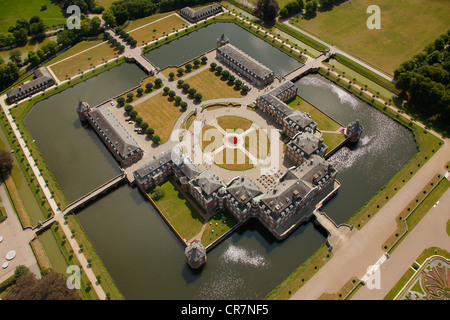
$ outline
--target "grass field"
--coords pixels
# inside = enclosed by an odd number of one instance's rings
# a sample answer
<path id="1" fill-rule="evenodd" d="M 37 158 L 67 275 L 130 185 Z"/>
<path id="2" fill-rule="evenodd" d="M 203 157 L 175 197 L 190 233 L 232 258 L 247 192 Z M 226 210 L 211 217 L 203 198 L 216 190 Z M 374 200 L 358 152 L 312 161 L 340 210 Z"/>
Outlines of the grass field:
<path id="1" fill-rule="evenodd" d="M 209 68 L 185 80 L 185 82 L 202 94 L 203 98 L 202 100 L 205 101 L 213 99 L 226 98 L 237 98 L 242 97 L 241 90 L 236 90 L 234 85 L 228 85 L 227 81 L 223 81 L 220 76 L 216 76 L 214 72 L 210 72 Z"/>
<path id="2" fill-rule="evenodd" d="M 311 118 L 317 123 L 319 130 L 324 131 L 334 131 L 338 130 L 341 126 L 340 124 L 331 118 L 309 103 L 303 99 L 297 96 L 293 100 L 289 101 L 288 105 L 292 108 L 296 110 L 310 114 Z"/>
<path id="3" fill-rule="evenodd" d="M 200 232 L 204 221 L 203 217 L 199 214 L 191 204 L 178 190 L 171 181 L 167 181 L 161 185 L 161 186 L 165 193 L 164 197 L 155 201 L 156 205 L 158 206 L 170 223 L 180 235 L 184 239 L 188 240 Z"/>
<path id="4" fill-rule="evenodd" d="M 59 80 L 63 80 L 67 77 L 72 77 L 83 71 L 87 71 L 93 67 L 99 65 L 103 62 L 112 59 L 115 55 L 115 50 L 107 43 L 99 40 L 97 41 L 84 41 L 77 44 L 54 59 L 46 64 L 47 66 L 51 66 L 51 68 Z M 67 58 L 70 59 L 63 60 Z"/>
<path id="5" fill-rule="evenodd" d="M 145 101 L 138 104 L 134 108 L 143 119 L 145 121 L 150 125 L 148 126 L 155 130 L 155 135 L 158 135 L 161 139 L 161 145 L 168 140 L 175 124 L 181 114 L 181 108 L 176 106 L 173 101 L 169 101 L 169 97 L 164 95 L 161 93 Z"/>
<path id="6" fill-rule="evenodd" d="M 147 18 L 140 19 L 132 22 L 130 24 L 125 30 L 141 45 L 143 40 L 146 43 L 150 42 L 181 28 L 188 23 L 176 15 L 172 14 L 170 15 L 164 14 L 162 15 L 153 15 Z M 152 22 L 159 19 L 163 19 L 155 22 Z M 152 24 L 145 25 L 149 23 Z"/>
<path id="7" fill-rule="evenodd" d="M 374 3 L 372 0 L 360 0 L 358 1 L 346 1 L 329 11 L 317 13 L 316 17 L 309 19 L 300 19 L 293 24 L 306 30 L 328 42 L 335 45 L 391 74 L 403 62 L 409 59 L 414 55 L 422 51 L 425 46 L 431 42 L 438 36 L 446 32 L 449 26 L 448 22 L 449 2 L 440 0 L 423 1 L 419 0 L 399 0 L 395 1 L 381 0 Z M 367 29 L 366 22 L 370 15 L 366 13 L 367 8 L 374 4 L 378 5 L 381 10 L 381 29 Z"/>
<path id="8" fill-rule="evenodd" d="M 0 33 L 7 32 L 9 26 L 14 25 L 18 19 L 23 18 L 28 20 L 32 17 L 36 15 L 40 16 L 44 21 L 46 25 L 50 26 L 58 24 L 65 23 L 66 20 L 63 15 L 62 9 L 49 0 L 18 0 L 16 1 L 0 0 Z M 47 5 L 47 10 L 41 11 L 41 5 Z"/>

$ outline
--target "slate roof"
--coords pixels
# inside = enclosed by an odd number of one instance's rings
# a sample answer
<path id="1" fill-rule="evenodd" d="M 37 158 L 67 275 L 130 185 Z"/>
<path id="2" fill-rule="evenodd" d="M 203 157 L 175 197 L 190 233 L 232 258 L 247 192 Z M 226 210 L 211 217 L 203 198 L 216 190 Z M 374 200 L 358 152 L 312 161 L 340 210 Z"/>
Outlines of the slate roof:
<path id="1" fill-rule="evenodd" d="M 310 156 L 318 150 L 320 150 L 323 144 L 322 145 L 321 139 L 314 134 L 308 131 L 297 134 L 289 143 L 289 144 L 295 151 L 297 147 L 298 148 L 306 155 Z"/>
<path id="2" fill-rule="evenodd" d="M 170 152 L 164 152 L 166 153 L 162 153 L 159 157 L 153 159 L 143 166 L 135 171 L 133 173 L 136 179 L 141 180 L 146 178 L 146 176 L 147 176 L 160 168 L 164 165 L 169 163 L 172 161 L 171 154 Z"/>
<path id="3" fill-rule="evenodd" d="M 273 75 L 273 71 L 263 64 L 247 54 L 231 44 L 229 43 L 216 49 L 217 51 L 222 52 L 231 58 L 236 62 L 238 62 L 242 65 L 247 69 L 254 73 L 255 75 L 261 79 L 264 79 L 272 75 Z"/>
<path id="4" fill-rule="evenodd" d="M 219 177 L 214 174 L 211 170 L 206 170 L 202 172 L 197 176 L 189 183 L 191 183 L 195 186 L 200 188 L 203 194 L 206 198 L 213 195 L 216 192 L 221 188 L 225 186 L 223 184 Z"/>
<path id="5" fill-rule="evenodd" d="M 136 152 L 140 152 L 142 150 L 136 142 L 128 132 L 109 110 L 106 105 L 103 105 L 93 109 L 89 113 L 89 115 L 102 131 L 105 136 L 109 141 L 110 145 L 115 147 L 121 158 L 125 159 Z"/>
<path id="6" fill-rule="evenodd" d="M 263 193 L 259 187 L 245 174 L 243 176 L 233 179 L 229 184 L 227 188 L 228 194 L 232 196 L 239 204 L 243 205 L 247 203 L 254 198 Z"/>

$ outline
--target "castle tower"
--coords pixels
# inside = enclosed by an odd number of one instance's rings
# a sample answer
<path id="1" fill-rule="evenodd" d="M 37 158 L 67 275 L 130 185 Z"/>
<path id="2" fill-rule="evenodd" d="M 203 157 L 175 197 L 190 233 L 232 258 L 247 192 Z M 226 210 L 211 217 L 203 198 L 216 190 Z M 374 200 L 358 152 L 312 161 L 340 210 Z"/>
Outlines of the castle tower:
<path id="1" fill-rule="evenodd" d="M 345 134 L 348 138 L 349 136 L 349 141 L 353 143 L 357 142 L 359 140 L 363 130 L 363 126 L 360 124 L 359 120 L 356 120 L 348 125 L 348 126 L 345 130 Z"/>
<path id="2" fill-rule="evenodd" d="M 185 254 L 187 262 L 191 268 L 197 269 L 201 267 L 206 261 L 206 249 L 203 245 L 199 240 L 194 240 L 190 245 L 186 247 L 185 252 Z"/>
<path id="3" fill-rule="evenodd" d="M 87 116 L 91 109 L 89 104 L 86 102 L 79 100 L 79 103 L 76 110 L 80 119 L 81 122 L 83 122 L 87 121 Z"/>
<path id="4" fill-rule="evenodd" d="M 223 34 L 217 39 L 217 48 L 221 47 L 229 43 L 229 39 Z"/>

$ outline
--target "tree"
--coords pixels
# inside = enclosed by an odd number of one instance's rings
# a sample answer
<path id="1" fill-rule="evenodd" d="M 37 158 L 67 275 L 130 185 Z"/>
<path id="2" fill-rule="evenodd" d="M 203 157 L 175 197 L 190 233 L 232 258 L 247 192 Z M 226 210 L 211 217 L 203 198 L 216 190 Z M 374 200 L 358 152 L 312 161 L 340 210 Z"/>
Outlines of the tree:
<path id="1" fill-rule="evenodd" d="M 202 99 L 202 94 L 201 93 L 197 93 L 194 95 L 194 99 L 197 101 L 201 101 Z"/>
<path id="2" fill-rule="evenodd" d="M 156 78 L 154 82 L 157 87 L 161 86 L 162 82 L 163 81 L 159 78 Z"/>
<path id="3" fill-rule="evenodd" d="M 210 64 L 210 68 L 213 70 L 215 70 L 215 69 L 217 66 L 217 64 L 213 62 Z"/>
<path id="4" fill-rule="evenodd" d="M 208 59 L 206 56 L 202 56 L 201 59 L 202 64 L 206 64 L 206 63 Z"/>
<path id="5" fill-rule="evenodd" d="M 316 13 L 318 7 L 318 3 L 314 0 L 313 0 L 306 2 L 305 8 L 306 14 L 308 16 L 314 16 Z"/>
<path id="6" fill-rule="evenodd" d="M 184 73 L 184 69 L 182 68 L 178 68 L 177 71 L 178 75 L 182 75 Z"/>
<path id="7" fill-rule="evenodd" d="M 90 26 L 92 34 L 98 35 L 97 34 L 99 33 L 101 25 L 101 21 L 99 17 L 98 16 L 94 16 L 90 21 Z"/>
<path id="8" fill-rule="evenodd" d="M 130 92 L 130 93 L 127 94 L 127 97 L 130 102 L 133 98 L 134 96 L 134 94 Z"/>
<path id="9" fill-rule="evenodd" d="M 143 92 L 143 87 L 142 89 L 141 87 L 137 89 L 137 92 L 139 96 L 141 96 Z"/>
<path id="10" fill-rule="evenodd" d="M 193 60 L 195 61 L 193 62 L 195 67 L 197 67 L 197 69 L 200 64 L 201 63 L 199 59 L 195 59 L 197 60 Z"/>
<path id="11" fill-rule="evenodd" d="M 129 113 L 130 117 L 135 118 L 136 118 L 136 117 L 138 113 L 137 111 L 133 109 L 133 111 L 132 109 Z"/>
<path id="12" fill-rule="evenodd" d="M 102 12 L 102 17 L 106 24 L 110 26 L 114 26 L 116 24 L 116 20 L 114 14 L 110 8 L 107 9 Z"/>
<path id="13" fill-rule="evenodd" d="M 147 128 L 146 133 L 149 137 L 153 135 L 155 131 L 154 130 L 154 129 L 150 127 L 151 128 Z"/>
<path id="14" fill-rule="evenodd" d="M 10 51 L 9 56 L 10 59 L 14 64 L 19 65 L 22 63 L 22 57 L 21 59 L 22 52 L 20 50 L 16 49 Z"/>
<path id="15" fill-rule="evenodd" d="M 168 94 L 170 98 L 174 98 L 176 94 L 175 91 L 171 90 L 168 92 Z"/>
<path id="16" fill-rule="evenodd" d="M 121 97 L 120 96 L 117 100 L 117 102 L 118 104 L 123 105 L 125 101 L 125 98 Z"/>
<path id="17" fill-rule="evenodd" d="M 165 192 L 163 188 L 159 186 L 156 186 L 152 193 L 152 199 L 156 201 L 161 199 L 165 196 Z"/>
<path id="18" fill-rule="evenodd" d="M 135 122 L 139 125 L 143 122 L 143 118 L 141 116 L 137 116 L 135 120 Z"/>
<path id="19" fill-rule="evenodd" d="M 188 91 L 189 95 L 194 96 L 195 93 L 197 92 L 196 89 L 192 88 L 191 87 Z"/>
<path id="20" fill-rule="evenodd" d="M 40 60 L 37 54 L 33 51 L 29 51 L 28 54 L 28 62 L 29 62 L 31 66 L 37 66 L 35 65 L 39 64 Z"/>
<path id="21" fill-rule="evenodd" d="M 183 109 L 186 109 L 188 105 L 187 103 L 183 101 L 183 102 L 180 103 L 180 107 Z"/>
<path id="22" fill-rule="evenodd" d="M 133 106 L 129 104 L 125 106 L 124 110 L 128 113 L 129 113 L 133 110 Z"/>
<path id="23" fill-rule="evenodd" d="M 192 65 L 189 63 L 185 65 L 185 68 L 187 72 L 191 70 L 192 69 Z"/>
<path id="24" fill-rule="evenodd" d="M 171 72 L 168 74 L 170 79 L 173 79 L 174 75 L 175 76 L 174 72 Z"/>
<path id="25" fill-rule="evenodd" d="M 166 85 L 163 89 L 164 93 L 167 94 L 170 90 L 171 89 L 167 86 Z"/>
<path id="26" fill-rule="evenodd" d="M 40 279 L 36 279 L 34 273 L 30 273 L 19 278 L 9 292 L 2 297 L 3 300 L 81 300 L 81 299 L 77 292 L 68 288 L 67 285 L 67 278 L 62 274 L 54 272 L 49 272 Z"/>
<path id="27" fill-rule="evenodd" d="M 187 92 L 189 90 L 190 86 L 188 83 L 183 83 L 182 87 L 185 92 Z"/>
<path id="28" fill-rule="evenodd" d="M 145 131 L 149 126 L 150 125 L 146 122 L 142 122 L 140 125 L 141 126 L 139 127 Z"/>
<path id="29" fill-rule="evenodd" d="M 145 85 L 145 86 L 147 90 L 147 91 L 151 91 L 153 87 L 153 84 L 150 82 Z"/>
<path id="30" fill-rule="evenodd" d="M 0 150 L 0 174 L 1 178 L 6 179 L 10 174 L 13 167 L 13 159 L 11 153 L 6 151 L 7 150 Z"/>
<path id="31" fill-rule="evenodd" d="M 279 11 L 279 7 L 277 1 L 275 0 L 258 0 L 255 6 L 254 14 L 260 19 L 264 21 L 274 21 L 278 15 Z"/>
<path id="32" fill-rule="evenodd" d="M 155 144 L 159 144 L 160 140 L 160 137 L 158 135 L 154 135 L 152 138 L 152 140 Z"/>

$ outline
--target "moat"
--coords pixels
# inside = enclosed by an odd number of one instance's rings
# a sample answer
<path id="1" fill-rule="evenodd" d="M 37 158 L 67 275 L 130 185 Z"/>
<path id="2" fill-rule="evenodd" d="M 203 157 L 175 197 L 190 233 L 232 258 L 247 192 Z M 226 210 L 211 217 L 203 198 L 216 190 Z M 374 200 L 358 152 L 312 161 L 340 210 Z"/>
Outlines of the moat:
<path id="1" fill-rule="evenodd" d="M 170 229 L 138 189 L 126 185 L 118 188 L 78 213 L 77 217 L 119 289 L 126 299 L 261 299 L 283 280 L 325 242 L 323 235 L 310 223 L 299 228 L 284 241 L 278 242 L 257 220 L 251 220 L 235 231 L 218 246 L 208 253 L 208 261 L 201 271 L 194 271 L 186 264 L 183 252 L 184 248 Z M 36 104 L 23 120 L 69 203 L 116 175 L 120 171 L 116 161 L 92 129 L 82 127 L 74 109 L 80 99 L 95 105 L 138 84 L 144 74 L 135 64 L 123 64 Z M 345 222 L 409 161 L 417 151 L 413 136 L 407 129 L 319 75 L 310 75 L 297 82 L 299 95 L 342 123 L 347 123 L 359 118 L 365 128 L 362 138 L 352 150 L 345 146 L 330 158 L 339 171 L 338 178 L 342 185 L 338 194 L 323 210 L 338 223 Z M 254 57 L 263 59 L 255 50 Z"/>

